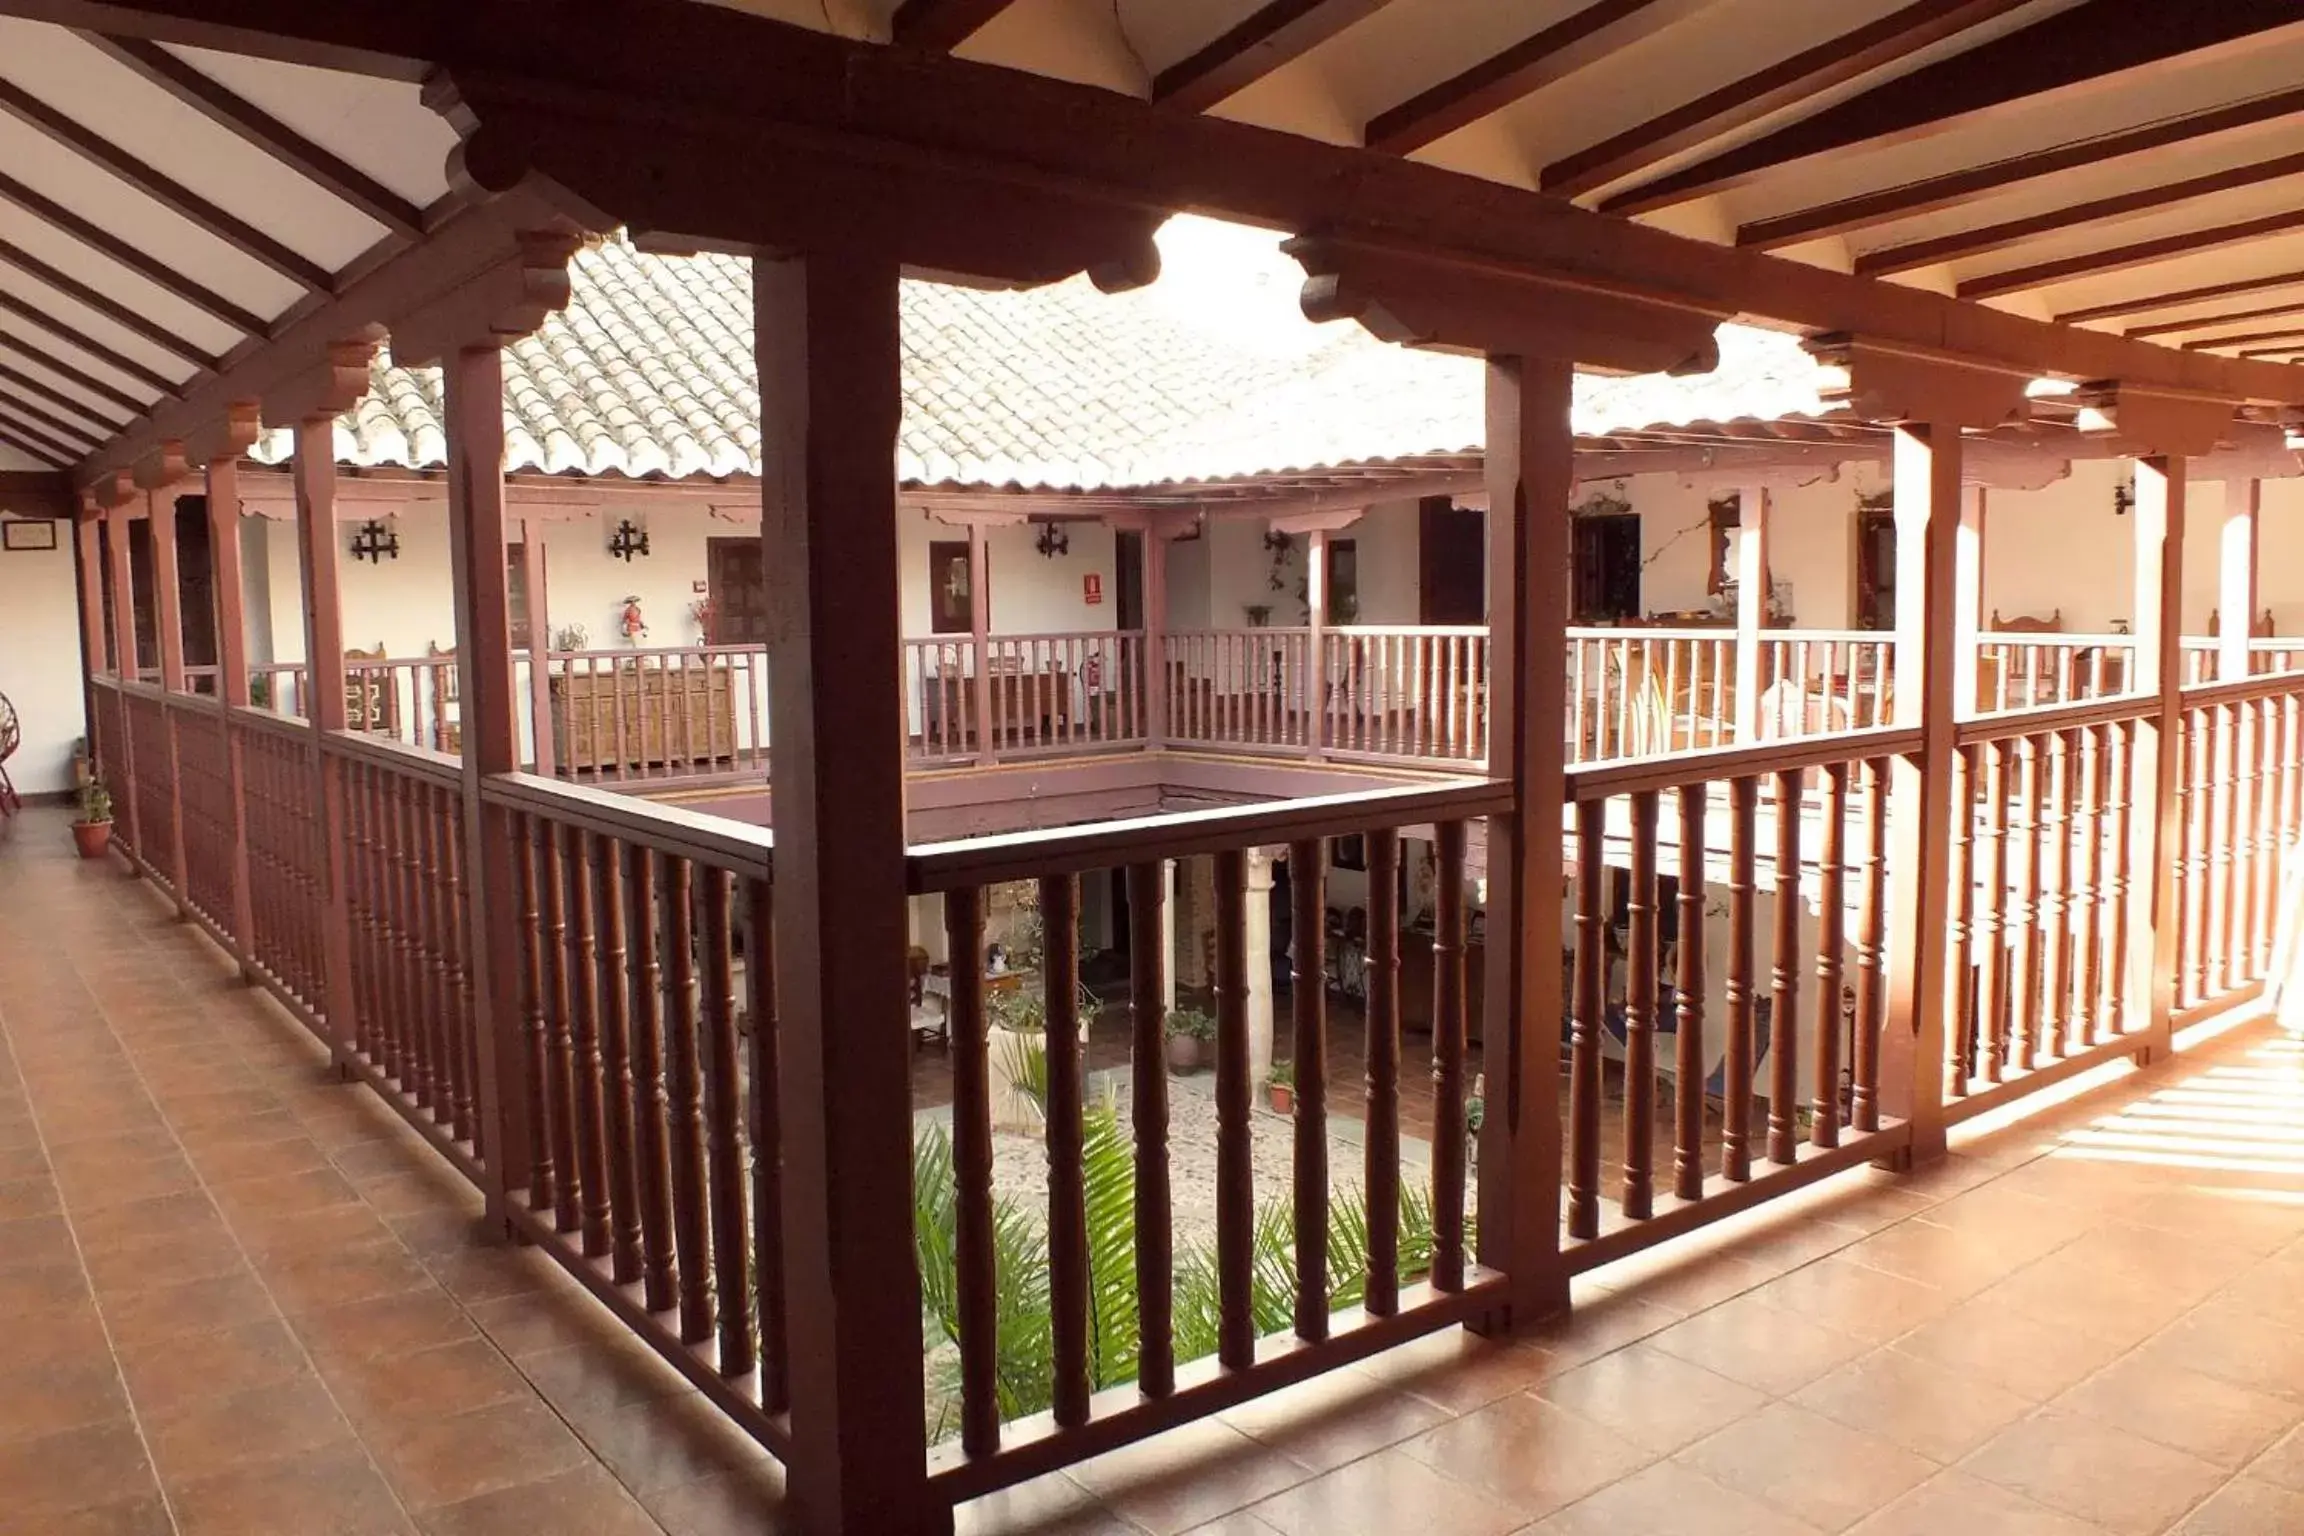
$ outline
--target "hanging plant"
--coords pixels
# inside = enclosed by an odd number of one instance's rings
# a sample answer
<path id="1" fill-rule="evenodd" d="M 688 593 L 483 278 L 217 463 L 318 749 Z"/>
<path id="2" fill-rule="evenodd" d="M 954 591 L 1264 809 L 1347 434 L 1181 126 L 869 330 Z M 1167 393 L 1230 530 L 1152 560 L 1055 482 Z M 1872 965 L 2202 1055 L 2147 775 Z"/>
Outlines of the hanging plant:
<path id="1" fill-rule="evenodd" d="M 1624 481 L 1616 481 L 1610 488 L 1589 490 L 1584 501 L 1571 509 L 1571 517 L 1619 516 L 1630 514 L 1633 510 Z"/>

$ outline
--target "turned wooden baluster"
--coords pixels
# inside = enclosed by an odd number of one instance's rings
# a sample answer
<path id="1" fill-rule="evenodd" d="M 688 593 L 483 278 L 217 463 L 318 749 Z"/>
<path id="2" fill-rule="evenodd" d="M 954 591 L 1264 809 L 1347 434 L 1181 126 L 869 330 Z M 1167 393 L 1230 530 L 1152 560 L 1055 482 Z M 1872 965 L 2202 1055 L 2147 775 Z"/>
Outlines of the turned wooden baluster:
<path id="1" fill-rule="evenodd" d="M 525 1014 L 524 1048 L 531 1172 L 529 1203 L 532 1210 L 540 1211 L 557 1205 L 556 1151 L 560 1138 L 551 1121 L 557 1103 L 550 1089 L 547 1035 L 548 982 L 544 953 L 546 945 L 539 902 L 541 843 L 536 822 L 526 815 L 507 812 L 519 884 L 522 978 L 521 999 Z"/>
<path id="2" fill-rule="evenodd" d="M 1863 811 L 1863 851 L 1860 869 L 1861 894 L 1856 952 L 1857 966 L 1854 1031 L 1851 1124 L 1859 1132 L 1878 1131 L 1881 1039 L 1885 999 L 1883 962 L 1885 953 L 1888 801 L 1891 768 L 1887 758 L 1866 760 Z M 1969 1008 L 1971 1032 L 1975 1029 L 1973 1006 Z"/>
<path id="3" fill-rule="evenodd" d="M 376 942 L 375 1017 L 372 1023 L 373 1063 L 387 1079 L 397 1079 L 400 1069 L 400 1032 L 406 1015 L 400 1003 L 397 968 L 396 855 L 394 845 L 397 833 L 389 793 L 379 777 L 370 774 L 367 793 L 373 812 L 372 831 L 374 854 L 371 874 Z M 295 917 L 299 932 L 299 970 L 303 962 L 301 943 L 303 926 L 310 910 L 300 889 L 295 899 Z"/>
<path id="4" fill-rule="evenodd" d="M 443 984 L 444 974 L 436 944 L 435 907 L 440 855 L 438 822 L 432 813 L 430 785 L 412 780 L 405 786 L 413 835 L 410 862 L 413 878 L 410 895 L 412 957 L 416 973 L 413 978 L 419 998 L 420 1050 L 418 1054 L 415 1102 L 439 1121 L 447 1120 L 448 1080 L 445 1045 L 448 1033 L 447 1010 Z"/>
<path id="5" fill-rule="evenodd" d="M 1465 1268 L 1464 1213 L 1467 1178 L 1465 1067 L 1467 1025 L 1466 1010 L 1465 900 L 1467 829 L 1462 821 L 1446 821 L 1435 827 L 1434 1024 L 1434 1125 L 1432 1189 L 1434 1238 L 1431 1285 L 1443 1294 L 1463 1289 Z M 1317 940 L 1309 985 L 1317 994 L 1322 988 Z M 1311 913 L 1314 931 L 1319 932 L 1323 915 L 1316 898 Z M 1324 1122 L 1318 1142 L 1325 1156 Z"/>
<path id="6" fill-rule="evenodd" d="M 1704 937 L 1706 866 L 1705 816 L 1710 785 L 1693 783 L 1678 790 L 1678 880 L 1676 925 L 1674 1106 L 1675 1110 L 1674 1194 L 1683 1201 L 1701 1199 L 1704 1180 L 1704 1110 L 1706 1066 L 1703 999 L 1706 976 Z"/>
<path id="7" fill-rule="evenodd" d="M 1216 1253 L 1219 1294 L 1218 1360 L 1226 1367 L 1239 1370 L 1253 1363 L 1255 1332 L 1253 1314 L 1254 1211 L 1251 1085 L 1247 1011 L 1246 853 L 1227 849 L 1214 857 L 1217 1153 L 1216 1157 Z"/>
<path id="8" fill-rule="evenodd" d="M 1044 938 L 1043 964 L 1047 1082 L 1045 1114 L 1049 1180 L 1049 1282 L 1051 1295 L 1054 1417 L 1058 1424 L 1073 1428 L 1088 1421 L 1091 1384 L 1089 1357 L 1090 1265 L 1085 1188 L 1085 1069 L 1079 1001 L 1079 883 L 1076 876 L 1045 877 L 1038 883 Z"/>
<path id="9" fill-rule="evenodd" d="M 2107 728 L 2106 808 L 2110 821 L 2104 883 L 2109 932 L 2106 940 L 2104 1022 L 2106 1034 L 2117 1036 L 2127 1033 L 2127 972 L 2129 957 L 2130 848 L 2135 722 L 2119 722 Z"/>
<path id="10" fill-rule="evenodd" d="M 1801 773 L 1791 770 L 1773 775 L 1775 828 L 1774 889 L 1772 933 L 1771 1012 L 1769 1032 L 1770 1075 L 1767 1155 L 1770 1161 L 1788 1166 L 1797 1159 L 1798 1039 L 1798 936 L 1800 912 L 1799 874 L 1801 863 Z"/>
<path id="11" fill-rule="evenodd" d="M 626 850 L 625 873 L 630 912 L 628 969 L 635 1095 L 638 1214 L 641 1228 L 643 1301 L 650 1313 L 662 1313 L 676 1306 L 675 1228 L 670 1185 L 669 1064 L 665 1047 L 660 932 L 667 915 L 657 895 L 659 855 L 638 844 Z"/>
<path id="12" fill-rule="evenodd" d="M 2276 889 L 2272 882 L 2274 808 L 2272 774 L 2277 771 L 2268 753 L 2277 735 L 2273 717 L 2278 701 L 2265 699 L 2243 705 L 2248 746 L 2243 801 L 2244 826 L 2248 829 L 2245 844 L 2249 878 L 2245 896 L 2247 918 L 2245 923 L 2247 976 L 2252 979 L 2265 978 L 2270 965 L 2272 915 Z"/>
<path id="13" fill-rule="evenodd" d="M 444 831 L 440 921 L 445 990 L 453 1039 L 450 1060 L 450 1128 L 456 1140 L 473 1142 L 476 1152 L 486 1155 L 471 1107 L 476 1068 L 469 974 L 464 949 L 466 935 L 464 885 L 466 851 L 460 792 L 442 786 L 436 792 L 436 811 Z"/>
<path id="14" fill-rule="evenodd" d="M 1166 1397 L 1174 1391 L 1173 1310 L 1173 1242 L 1168 1150 L 1168 1075 L 1165 1053 L 1164 987 L 1168 961 L 1163 930 L 1167 891 L 1164 867 L 1155 861 L 1130 865 L 1127 872 L 1130 921 L 1132 1124 L 1135 1154 L 1135 1248 L 1139 1330 L 1139 1387 L 1150 1398 Z"/>
<path id="15" fill-rule="evenodd" d="M 725 1377 L 742 1377 L 752 1370 L 758 1358 L 751 1306 L 751 1253 L 745 1229 L 747 1194 L 742 1126 L 745 1114 L 734 983 L 733 877 L 726 869 L 707 867 L 702 872 L 702 1019 L 711 1239 L 718 1317 L 719 1371 Z"/>
<path id="16" fill-rule="evenodd" d="M 388 941 L 385 970 L 388 978 L 384 1032 L 387 1076 L 411 1099 L 419 1070 L 420 1000 L 412 979 L 408 862 L 413 840 L 400 783 L 390 776 L 378 775 L 386 855 L 382 869 Z"/>
<path id="17" fill-rule="evenodd" d="M 563 863 L 572 944 L 563 961 L 570 1004 L 571 1059 L 574 1083 L 581 1240 L 586 1257 L 606 1256 L 612 1248 L 602 1055 L 600 1040 L 600 985 L 594 904 L 596 855 L 593 837 L 575 827 L 565 827 Z"/>
<path id="18" fill-rule="evenodd" d="M 354 989 L 359 1012 L 355 1024 L 355 1049 L 372 1062 L 377 1059 L 378 998 L 376 961 L 377 917 L 373 901 L 372 884 L 375 853 L 371 780 L 363 768 L 355 763 L 346 777 L 346 837 L 349 851 L 347 877 L 349 920 L 353 939 Z"/>
<path id="19" fill-rule="evenodd" d="M 1983 837 L 1987 852 L 1982 883 L 1986 898 L 1977 926 L 1981 958 L 1979 989 L 1985 1018 L 1981 1027 L 1987 1042 L 1983 1055 L 1982 1074 L 1990 1084 L 2002 1082 L 2013 1056 L 2012 982 L 2015 900 L 2012 836 L 2013 742 L 2001 739 L 1985 746 L 1987 775 Z"/>
<path id="20" fill-rule="evenodd" d="M 789 1308 L 783 1245 L 783 1184 L 780 1086 L 781 1060 L 776 1001 L 773 935 L 773 887 L 768 879 L 753 879 L 746 885 L 748 1002 L 750 1022 L 750 1119 L 754 1285 L 760 1348 L 760 1393 L 763 1409 L 776 1413 L 789 1408 L 788 1352 Z"/>
<path id="21" fill-rule="evenodd" d="M 1329 1336 L 1327 1216 L 1330 1198 L 1327 1157 L 1325 919 L 1325 842 L 1306 838 L 1289 846 L 1291 929 L 1294 945 L 1291 992 L 1292 1044 L 1295 1101 L 1292 1158 L 1295 1223 L 1295 1329 L 1300 1338 L 1316 1342 Z M 1443 1086 L 1436 1097 L 1435 1170 L 1447 1141 L 1445 1118 L 1446 1091 Z M 1462 1133 L 1458 1129 L 1456 1156 L 1461 1159 Z M 1436 1051 L 1442 1025 L 1435 1019 Z M 1435 1267 L 1441 1262 L 1435 1233 Z"/>
<path id="22" fill-rule="evenodd" d="M 703 1122 L 692 868 L 685 858 L 667 856 L 661 902 L 663 917 L 662 947 L 667 969 L 667 1035 L 665 1068 L 669 1095 L 669 1172 L 679 1300 L 679 1332 L 684 1343 L 701 1344 L 713 1336 L 715 1320 L 708 1242 L 706 1163 Z"/>
<path id="23" fill-rule="evenodd" d="M 1580 1240 L 1598 1236 L 1599 1218 L 1606 948 L 1604 905 L 1606 799 L 1588 799 L 1576 804 L 1575 921 L 1570 1048 L 1569 1158 L 1567 1203 L 1569 1236 Z"/>
<path id="24" fill-rule="evenodd" d="M 2103 912 L 2104 903 L 2103 862 L 2106 751 L 2103 727 L 2090 727 L 2079 732 L 2078 863 L 2077 886 L 2073 898 L 2079 912 L 2075 1011 L 2078 1045 L 2083 1049 L 2097 1044 L 2103 1025 L 2102 982 Z"/>
<path id="25" fill-rule="evenodd" d="M 2020 821 L 2023 882 L 2020 899 L 2012 915 L 2020 940 L 2015 981 L 2012 987 L 2018 1069 L 2028 1072 L 2036 1068 L 2042 1042 L 2044 852 L 2043 827 L 2046 796 L 2046 754 L 2042 738 L 2027 735 L 2017 743 L 2023 765 Z"/>
<path id="26" fill-rule="evenodd" d="M 2190 772 L 2184 778 L 2182 792 L 2184 838 L 2181 865 L 2184 896 L 2180 911 L 2180 978 L 2177 999 L 2179 1006 L 2201 1001 L 2207 996 L 2212 947 L 2208 940 L 2209 841 L 2211 836 L 2212 731 L 2207 707 L 2186 710 L 2183 721 Z"/>
<path id="27" fill-rule="evenodd" d="M 1390 1316 L 1398 1309 L 1400 1178 L 1399 1133 L 1399 928 L 1398 833 L 1390 828 L 1369 832 L 1365 841 L 1368 859 L 1367 1076 L 1365 1140 L 1369 1243 L 1369 1267 L 1365 1305 L 1371 1315 Z"/>
<path id="28" fill-rule="evenodd" d="M 624 901 L 624 852 L 621 844 L 603 837 L 588 865 L 598 938 L 594 991 L 598 1010 L 598 1043 L 604 1081 L 608 1211 L 612 1278 L 620 1285 L 639 1281 L 642 1270 L 640 1217 L 635 1158 L 635 1082 L 631 1053 L 631 995 L 627 980 L 627 925 Z"/>
<path id="29" fill-rule="evenodd" d="M 956 1206 L 955 1267 L 963 1449 L 971 1456 L 984 1455 L 998 1449 L 1000 1418 L 998 1398 L 998 1281 L 992 1181 L 993 1163 L 987 1014 L 982 974 L 983 900 L 980 887 L 963 887 L 944 894 L 947 953 L 953 958 L 948 1023 L 952 1081 L 952 1153 Z"/>
<path id="30" fill-rule="evenodd" d="M 2074 863 L 2072 809 L 2075 796 L 2074 755 L 2069 735 L 2060 731 L 2043 739 L 2048 758 L 2049 796 L 2045 814 L 2044 897 L 2038 920 L 2046 953 L 2041 1006 L 2043 1039 L 2059 1056 L 2069 1054 L 2072 1048 L 2070 995 L 2072 976 L 2072 893 Z"/>
<path id="31" fill-rule="evenodd" d="M 2213 725 L 2212 772 L 2209 907 L 2204 958 L 2206 962 L 2202 999 L 2238 982 L 2236 927 L 2239 887 L 2236 847 L 2239 836 L 2236 815 L 2238 758 L 2238 710 L 2229 705 L 2216 707 L 2209 712 Z"/>
<path id="32" fill-rule="evenodd" d="M 1657 873 L 1656 850 L 1659 803 L 1656 791 L 1641 790 L 1630 795 L 1630 833 L 1624 1083 L 1624 1151 L 1621 1208 L 1626 1218 L 1645 1219 L 1653 1215 L 1654 1108 L 1656 1092 L 1655 1030 L 1658 995 Z"/>
<path id="33" fill-rule="evenodd" d="M 1813 1014 L 1816 1026 L 1811 1144 L 1826 1149 L 1838 1146 L 1841 1120 L 1841 1040 L 1844 1027 L 1842 966 L 1845 923 L 1845 877 L 1844 840 L 1849 798 L 1849 765 L 1838 761 L 1825 767 L 1826 791 L 1819 856 L 1819 913 L 1817 925 L 1816 994 Z M 1955 795 L 1955 817 L 1966 811 L 1966 803 Z"/>
<path id="34" fill-rule="evenodd" d="M 540 859 L 538 880 L 544 911 L 545 998 L 548 1053 L 548 1081 L 557 1183 L 555 1228 L 563 1232 L 579 1230 L 582 1169 L 579 1157 L 580 1134 L 577 1123 L 576 1070 L 572 1037 L 572 980 L 567 955 L 566 883 L 560 827 L 544 822 L 538 827 Z"/>
<path id="35" fill-rule="evenodd" d="M 1980 756 L 1988 749 L 1975 745 L 1960 747 L 1953 758 L 1955 774 L 1952 797 L 1950 874 L 1952 913 L 1947 961 L 1953 1027 L 1947 1043 L 1949 1057 L 1945 1079 L 1947 1096 L 1965 1098 L 1978 1071 L 1980 1012 L 1975 982 L 1977 915 L 1975 900 L 1976 836 Z M 1859 938 L 1859 989 L 1869 980 L 1876 994 L 1878 976 L 1863 976 L 1862 934 Z"/>
<path id="36" fill-rule="evenodd" d="M 1722 1177 L 1739 1182 L 1749 1179 L 1751 1166 L 1754 1059 L 1754 978 L 1758 777 L 1746 775 L 1730 781 L 1729 951 L 1724 980 L 1725 1036 Z M 1579 849 L 1579 874 L 1587 856 Z"/>

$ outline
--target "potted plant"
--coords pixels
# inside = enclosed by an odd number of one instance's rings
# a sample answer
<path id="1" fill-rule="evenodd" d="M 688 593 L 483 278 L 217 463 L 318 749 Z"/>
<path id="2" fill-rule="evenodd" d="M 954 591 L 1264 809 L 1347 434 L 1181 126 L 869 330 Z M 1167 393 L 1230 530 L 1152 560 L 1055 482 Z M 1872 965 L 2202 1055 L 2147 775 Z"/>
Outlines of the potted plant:
<path id="1" fill-rule="evenodd" d="M 78 815 L 71 827 L 79 854 L 84 859 L 102 858 L 108 852 L 113 822 L 113 810 L 111 796 L 101 780 L 91 779 L 81 790 Z"/>
<path id="2" fill-rule="evenodd" d="M 1274 1061 L 1268 1070 L 1267 1086 L 1270 1105 L 1275 1114 L 1292 1115 L 1295 1100 L 1293 1064 L 1288 1061 Z"/>
<path id="3" fill-rule="evenodd" d="M 1205 1067 L 1208 1047 L 1216 1036 L 1216 1021 L 1201 1009 L 1170 1009 L 1165 1021 L 1167 1059 L 1171 1071 L 1188 1075 Z"/>

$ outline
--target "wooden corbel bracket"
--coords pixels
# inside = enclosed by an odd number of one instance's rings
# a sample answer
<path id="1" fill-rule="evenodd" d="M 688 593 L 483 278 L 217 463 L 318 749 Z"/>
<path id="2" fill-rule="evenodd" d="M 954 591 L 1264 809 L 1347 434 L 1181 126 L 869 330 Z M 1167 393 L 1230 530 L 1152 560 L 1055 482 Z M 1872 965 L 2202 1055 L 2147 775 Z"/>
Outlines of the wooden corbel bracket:
<path id="1" fill-rule="evenodd" d="M 1924 422 L 1938 426 L 1985 429 L 2023 418 L 2027 410 L 2027 390 L 2034 376 L 2027 371 L 1941 352 L 1842 333 L 1809 337 L 1803 345 L 1820 363 L 1846 372 L 1845 387 L 1826 391 L 1826 400 L 1849 407 L 1858 417 L 1874 421 Z"/>
<path id="2" fill-rule="evenodd" d="M 2161 387 L 2142 387 L 2115 381 L 2098 381 L 2080 386 L 2072 396 L 2081 413 L 2077 424 L 2082 432 L 2114 432 L 2152 455 L 2202 456 L 2232 438 L 2240 402 L 2231 398 Z"/>

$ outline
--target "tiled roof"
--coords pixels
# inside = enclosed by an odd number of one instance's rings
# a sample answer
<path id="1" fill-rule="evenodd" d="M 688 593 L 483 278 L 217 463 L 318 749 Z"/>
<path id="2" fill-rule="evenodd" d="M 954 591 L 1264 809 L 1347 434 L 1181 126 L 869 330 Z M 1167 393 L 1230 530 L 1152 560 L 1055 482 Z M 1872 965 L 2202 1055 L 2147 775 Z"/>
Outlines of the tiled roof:
<path id="1" fill-rule="evenodd" d="M 1136 293 L 1108 297 L 1082 279 L 1030 292 L 995 292 L 907 281 L 901 299 L 904 407 L 896 470 L 906 484 L 1063 490 L 1141 487 L 1480 450 L 1484 432 L 1482 367 L 1473 360 L 1391 347 L 1350 324 L 1312 325 L 1294 308 L 1299 273 L 1268 235 L 1178 219 L 1162 235 L 1166 276 Z M 678 478 L 757 472 L 759 445 L 749 263 L 731 257 L 655 257 L 612 239 L 577 254 L 570 305 L 508 352 L 505 402 L 508 470 Z M 1819 413 L 1818 369 L 1790 336 L 1726 326 L 1719 371 L 1695 378 L 1578 378 L 1574 428 L 1587 435 L 1699 420 Z M 353 465 L 433 468 L 445 462 L 440 375 L 383 362 L 368 400 L 337 424 L 338 456 Z M 258 457 L 285 456 L 284 434 L 275 434 Z"/>

